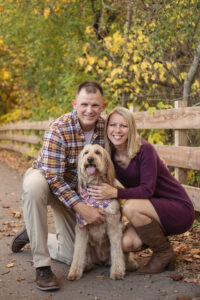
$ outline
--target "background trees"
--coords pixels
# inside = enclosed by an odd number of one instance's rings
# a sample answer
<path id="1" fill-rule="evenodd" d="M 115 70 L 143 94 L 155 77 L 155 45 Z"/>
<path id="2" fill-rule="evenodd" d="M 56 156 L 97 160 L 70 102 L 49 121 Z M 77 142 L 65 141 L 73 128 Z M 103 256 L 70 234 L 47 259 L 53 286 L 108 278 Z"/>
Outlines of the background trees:
<path id="1" fill-rule="evenodd" d="M 200 33 L 200 5 L 198 0 L 152 1 L 132 0 L 92 0 L 88 1 L 74 0 L 19 0 L 2 0 L 0 6 L 0 55 L 0 121 L 4 122 L 27 118 L 39 120 L 55 117 L 71 109 L 71 100 L 75 95 L 75 89 L 80 82 L 87 79 L 96 79 L 102 84 L 105 91 L 108 110 L 117 104 L 126 106 L 135 105 L 144 110 L 154 107 L 165 107 L 173 104 L 174 100 L 182 99 L 183 93 L 184 81 L 193 61 L 194 53 L 198 46 Z M 192 105 L 199 103 L 200 85 L 199 65 L 196 70 L 187 104 Z"/>

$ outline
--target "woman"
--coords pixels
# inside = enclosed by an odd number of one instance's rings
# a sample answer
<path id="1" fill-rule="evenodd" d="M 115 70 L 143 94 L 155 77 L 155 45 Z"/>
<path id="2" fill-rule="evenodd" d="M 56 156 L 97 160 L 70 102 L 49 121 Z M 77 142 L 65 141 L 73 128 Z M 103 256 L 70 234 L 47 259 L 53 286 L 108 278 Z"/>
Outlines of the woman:
<path id="1" fill-rule="evenodd" d="M 153 254 L 147 265 L 139 269 L 139 272 L 143 274 L 154 273 L 159 273 L 167 269 L 174 270 L 175 256 L 168 240 L 167 235 L 180 234 L 188 230 L 192 225 L 194 218 L 194 208 L 192 203 L 182 186 L 171 174 L 159 157 L 156 151 L 152 145 L 146 141 L 140 138 L 137 132 L 133 114 L 127 109 L 121 107 L 117 107 L 110 112 L 106 121 L 106 131 L 105 138 L 106 148 L 111 155 L 115 168 L 117 179 L 123 184 L 124 189 L 112 187 L 107 184 L 103 184 L 100 186 L 94 186 L 89 189 L 90 194 L 95 198 L 99 200 L 112 198 L 127 199 L 123 207 L 123 213 L 128 219 L 131 225 L 126 228 L 123 238 L 123 248 L 125 252 L 134 251 L 138 250 L 143 244 L 148 246 L 153 250 Z"/>

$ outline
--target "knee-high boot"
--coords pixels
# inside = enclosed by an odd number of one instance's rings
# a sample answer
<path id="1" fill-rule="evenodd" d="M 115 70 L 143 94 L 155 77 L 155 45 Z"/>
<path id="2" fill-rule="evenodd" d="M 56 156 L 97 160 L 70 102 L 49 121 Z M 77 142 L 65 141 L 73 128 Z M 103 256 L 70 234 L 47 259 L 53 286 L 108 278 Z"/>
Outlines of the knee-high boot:
<path id="1" fill-rule="evenodd" d="M 160 273 L 164 271 L 166 269 L 170 270 L 174 270 L 175 264 L 175 255 L 172 248 L 171 247 L 167 237 L 165 236 L 163 231 L 160 225 L 157 221 L 153 220 L 152 221 L 152 222 L 146 225 L 134 228 L 141 239 L 143 243 L 149 246 L 153 252 L 153 254 L 150 260 L 147 264 L 147 265 L 137 270 L 142 274 Z"/>

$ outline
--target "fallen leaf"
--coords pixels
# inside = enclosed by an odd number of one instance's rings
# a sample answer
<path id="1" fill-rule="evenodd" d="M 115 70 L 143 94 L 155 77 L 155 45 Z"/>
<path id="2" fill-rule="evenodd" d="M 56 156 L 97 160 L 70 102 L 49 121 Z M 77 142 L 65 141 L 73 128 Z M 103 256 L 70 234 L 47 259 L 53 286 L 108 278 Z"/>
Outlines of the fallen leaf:
<path id="1" fill-rule="evenodd" d="M 6 265 L 7 268 L 10 268 L 14 267 L 14 263 L 11 263 Z"/>
<path id="2" fill-rule="evenodd" d="M 15 236 L 17 234 L 13 233 L 5 233 L 2 235 L 8 237 L 11 236 Z"/>
<path id="3" fill-rule="evenodd" d="M 178 300 L 192 300 L 192 298 L 191 297 L 187 297 L 183 295 L 182 296 L 178 296 L 177 299 Z"/>
<path id="4" fill-rule="evenodd" d="M 183 259 L 184 260 L 188 262 L 193 262 L 193 259 L 189 256 L 184 256 Z"/>
<path id="5" fill-rule="evenodd" d="M 13 229 L 10 227 L 3 227 L 5 228 L 1 228 L 0 231 L 0 232 L 11 231 Z"/>
<path id="6" fill-rule="evenodd" d="M 8 205 L 3 204 L 2 207 L 5 208 L 10 208 L 10 206 Z"/>
<path id="7" fill-rule="evenodd" d="M 1 224 L 5 225 L 10 226 L 12 225 L 7 221 L 6 221 Z"/>
<path id="8" fill-rule="evenodd" d="M 195 254 L 199 254 L 200 253 L 200 249 L 192 249 L 191 248 L 190 253 L 194 255 Z"/>
<path id="9" fill-rule="evenodd" d="M 104 275 L 96 275 L 96 278 L 104 278 Z"/>
<path id="10" fill-rule="evenodd" d="M 189 265 L 188 264 L 187 269 L 195 271 L 195 270 L 200 271 L 200 265 L 195 265 L 197 264 L 193 265 Z"/>
<path id="11" fill-rule="evenodd" d="M 22 277 L 18 277 L 17 276 L 16 281 L 21 281 L 25 279 Z"/>
<path id="12" fill-rule="evenodd" d="M 50 294 L 47 298 L 43 298 L 42 300 L 50 300 L 50 296 L 51 298 Z"/>
<path id="13" fill-rule="evenodd" d="M 17 218 L 21 218 L 22 216 L 22 212 L 14 211 L 9 214 L 10 215 Z"/>
<path id="14" fill-rule="evenodd" d="M 195 278 L 186 278 L 185 277 L 184 282 L 191 283 L 200 283 L 200 280 Z"/>
<path id="15" fill-rule="evenodd" d="M 185 277 L 181 274 L 176 275 L 172 274 L 171 274 L 170 277 L 171 278 L 175 281 L 179 281 L 183 279 Z"/>

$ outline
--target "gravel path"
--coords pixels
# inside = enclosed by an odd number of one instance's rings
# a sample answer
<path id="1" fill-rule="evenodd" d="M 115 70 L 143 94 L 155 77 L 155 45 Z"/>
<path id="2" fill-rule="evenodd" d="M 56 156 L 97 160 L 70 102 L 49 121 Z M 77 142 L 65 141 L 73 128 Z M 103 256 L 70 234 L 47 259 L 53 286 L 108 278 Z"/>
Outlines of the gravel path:
<path id="1" fill-rule="evenodd" d="M 114 281 L 109 278 L 109 268 L 105 267 L 100 267 L 84 275 L 80 281 L 74 282 L 67 281 L 66 277 L 69 267 L 64 264 L 52 260 L 52 268 L 59 280 L 61 289 L 55 292 L 44 292 L 37 290 L 34 283 L 35 277 L 35 271 L 32 264 L 31 250 L 27 247 L 23 252 L 17 253 L 11 253 L 10 246 L 13 237 L 23 226 L 21 194 L 22 176 L 16 171 L 7 166 L 6 164 L 0 161 L 0 256 L 0 299 L 3 300 L 21 300 L 25 299 L 50 300 L 60 300 L 64 299 L 77 300 L 108 300 L 112 299 L 121 300 L 155 300 L 166 299 L 175 300 L 200 299 L 200 286 L 194 283 L 189 283 L 182 280 L 172 280 L 171 276 L 179 274 L 178 271 L 172 272 L 166 272 L 154 275 L 137 275 L 137 272 L 127 273 L 126 278 L 122 281 Z M 51 211 L 49 213 L 50 230 L 52 225 Z M 184 296 L 188 298 L 180 298 Z"/>

